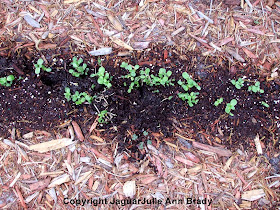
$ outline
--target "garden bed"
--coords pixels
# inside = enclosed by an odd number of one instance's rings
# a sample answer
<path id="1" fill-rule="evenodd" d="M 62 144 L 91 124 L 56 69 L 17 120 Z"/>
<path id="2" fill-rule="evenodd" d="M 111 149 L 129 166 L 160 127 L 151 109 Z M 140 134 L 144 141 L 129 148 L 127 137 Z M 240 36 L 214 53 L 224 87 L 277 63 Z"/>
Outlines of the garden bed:
<path id="1" fill-rule="evenodd" d="M 8 209 L 61 208 L 142 209 L 233 209 L 252 209 L 256 208 L 273 209 L 279 207 L 279 164 L 280 160 L 279 145 L 279 66 L 280 53 L 279 26 L 280 3 L 276 1 L 127 1 L 82 0 L 44 1 L 14 1 L 2 0 L 0 6 L 0 84 L 0 105 L 0 208 Z M 97 76 L 89 77 L 97 72 L 101 75 L 104 68 L 110 77 L 105 80 Z M 73 58 L 81 59 L 80 68 L 72 66 Z M 135 76 L 123 67 L 133 68 L 140 66 Z M 77 69 L 87 69 L 87 75 L 77 76 Z M 130 75 L 137 81 L 130 93 L 129 88 L 132 83 Z M 108 54 L 104 56 L 92 56 L 105 50 Z M 161 77 L 160 74 L 169 76 L 171 71 L 170 78 Z"/>
<path id="2" fill-rule="evenodd" d="M 141 136 L 142 131 L 162 133 L 164 137 L 173 137 L 177 131 L 188 138 L 204 143 L 215 143 L 224 145 L 230 148 L 241 145 L 246 147 L 255 145 L 253 140 L 258 133 L 265 144 L 278 149 L 279 141 L 279 120 L 277 115 L 280 97 L 278 80 L 268 80 L 269 75 L 265 76 L 253 65 L 249 63 L 240 63 L 232 65 L 227 62 L 214 57 L 210 58 L 202 57 L 194 53 L 188 53 L 182 61 L 176 53 L 176 49 L 168 48 L 160 45 L 151 47 L 149 51 L 139 52 L 130 57 L 119 57 L 116 52 L 108 56 L 92 57 L 82 54 L 63 51 L 43 51 L 38 54 L 23 51 L 19 54 L 15 54 L 10 58 L 2 57 L 0 77 L 14 75 L 15 79 L 11 87 L 0 87 L 2 93 L 0 97 L 2 114 L 1 127 L 4 132 L 16 126 L 23 134 L 33 129 L 51 129 L 69 120 L 75 120 L 86 127 L 91 125 L 101 111 L 105 110 L 109 112 L 104 117 L 104 123 L 99 123 L 98 128 L 106 129 L 105 133 L 114 133 L 120 141 L 127 141 L 134 145 L 138 145 L 139 141 L 131 141 L 132 135 Z M 128 93 L 130 79 L 124 78 L 130 71 L 120 67 L 122 62 L 129 63 L 133 66 L 140 64 L 137 76 L 141 70 L 152 69 L 147 79 L 151 80 L 151 75 L 157 75 L 160 68 L 173 72 L 169 79 L 174 85 L 148 85 L 142 81 L 139 87 L 135 87 Z M 67 101 L 65 97 L 65 87 L 70 88 L 72 96 L 76 90 L 80 93 L 84 92 L 93 97 L 92 102 L 79 105 L 72 101 Z M 68 72 L 73 67 L 72 62 L 73 57 L 80 58 L 84 60 L 80 65 L 87 64 L 88 74 L 77 77 Z M 101 64 L 110 75 L 112 87 L 109 88 L 97 82 L 98 77 L 90 77 L 90 74 L 97 73 Z M 178 84 L 179 80 L 186 82 L 182 76 L 182 72 L 186 72 L 202 87 L 200 91 L 195 86 L 186 91 Z M 198 92 L 197 104 L 192 104 L 179 98 L 178 93 Z M 35 75 L 35 64 L 41 57 L 45 61 L 44 65 L 51 68 L 51 72 L 43 71 Z M 225 112 L 225 108 L 232 99 L 237 99 L 236 109 L 231 111 L 232 115 Z M 260 82 L 263 93 L 250 91 L 247 87 L 255 85 L 256 80 Z M 232 84 L 231 80 L 237 80 L 242 77 L 245 82 L 243 87 L 239 89 Z M 223 98 L 223 102 L 217 106 L 213 105 L 218 98 Z"/>

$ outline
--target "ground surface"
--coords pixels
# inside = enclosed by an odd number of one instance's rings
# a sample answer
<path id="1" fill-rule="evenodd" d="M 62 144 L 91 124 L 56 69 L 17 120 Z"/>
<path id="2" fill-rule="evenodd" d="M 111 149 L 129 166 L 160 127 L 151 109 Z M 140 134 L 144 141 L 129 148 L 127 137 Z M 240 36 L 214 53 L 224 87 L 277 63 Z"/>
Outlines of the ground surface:
<path id="1" fill-rule="evenodd" d="M 280 4 L 276 1 L 224 1 L 220 2 L 140 1 L 90 1 L 70 0 L 51 2 L 7 1 L 0 2 L 0 78 L 12 74 L 17 78 L 11 87 L 0 87 L 0 208 L 12 209 L 33 208 L 41 209 L 62 208 L 70 209 L 80 205 L 78 199 L 129 201 L 129 197 L 135 199 L 133 204 L 97 204 L 102 209 L 198 209 L 226 209 L 279 208 L 280 165 L 279 144 L 280 127 L 278 110 L 280 105 L 279 83 L 279 22 Z M 174 86 L 143 86 L 128 93 L 127 88 L 123 86 L 125 71 L 120 65 L 122 61 L 140 65 L 141 69 L 150 67 L 155 75 L 161 67 L 172 71 L 172 79 L 179 80 L 183 72 L 188 72 L 201 87 L 198 104 L 192 107 L 178 98 L 177 93 L 184 90 L 175 82 Z M 74 56 L 82 57 L 89 67 L 89 74 L 99 69 L 99 61 L 113 77 L 112 88 L 106 89 L 96 82 L 96 78 L 86 77 L 77 78 L 68 73 Z M 95 97 L 92 104 L 75 105 L 64 98 L 64 87 L 70 87 L 72 91 L 86 92 Z M 34 72 L 34 63 L 42 57 L 46 65 L 52 68 L 52 72 L 42 72 L 38 77 Z M 234 97 L 238 102 L 232 116 L 225 113 L 226 104 Z M 259 80 L 264 93 L 249 93 L 248 86 Z M 238 91 L 229 80 L 243 77 L 246 85 Z M 107 123 L 103 124 L 97 122 L 99 111 L 107 109 Z M 113 52 L 103 56 L 93 56 L 94 50 L 109 48 Z M 213 104 L 221 96 L 225 101 L 216 108 Z M 193 201 L 193 199 L 207 199 L 206 205 Z M 91 203 L 80 208 L 94 208 L 95 204 Z M 262 101 L 270 106 L 264 108 Z"/>
<path id="2" fill-rule="evenodd" d="M 257 134 L 261 134 L 265 144 L 277 148 L 279 143 L 279 127 L 278 110 L 280 97 L 278 81 L 265 81 L 265 77 L 259 74 L 257 69 L 250 63 L 239 64 L 229 67 L 229 63 L 224 61 L 219 63 L 218 58 L 208 58 L 202 57 L 195 53 L 188 53 L 185 59 L 181 60 L 174 49 L 159 45 L 153 47 L 147 52 L 138 52 L 135 56 L 126 58 L 113 55 L 96 59 L 83 56 L 85 62 L 89 64 L 89 74 L 96 72 L 99 68 L 98 59 L 102 60 L 102 64 L 112 77 L 112 88 L 107 89 L 97 83 L 97 79 L 86 76 L 79 78 L 72 76 L 68 71 L 72 68 L 71 63 L 73 55 L 60 53 L 57 57 L 58 51 L 43 51 L 38 56 L 31 53 L 24 56 L 23 54 L 15 55 L 10 58 L 2 57 L 0 76 L 8 75 L 7 70 L 11 74 L 15 74 L 14 66 L 23 72 L 17 75 L 18 80 L 13 87 L 1 87 L 1 94 L 0 98 L 2 102 L 0 108 L 3 117 L 0 122 L 3 131 L 16 127 L 24 133 L 34 129 L 51 129 L 67 120 L 76 120 L 80 124 L 87 126 L 95 119 L 101 110 L 108 110 L 111 114 L 106 125 L 99 126 L 105 128 L 117 127 L 118 139 L 123 139 L 131 128 L 136 135 L 144 131 L 161 132 L 167 137 L 171 137 L 175 131 L 173 126 L 175 121 L 180 128 L 184 124 L 188 129 L 189 136 L 205 144 L 205 139 L 199 136 L 201 132 L 218 138 L 221 143 L 229 148 L 242 144 L 246 149 L 250 144 L 255 145 L 252 141 Z M 193 107 L 188 106 L 188 102 L 183 102 L 176 94 L 184 91 L 177 83 L 173 86 L 155 86 L 151 87 L 144 85 L 132 91 L 132 93 L 127 93 L 128 88 L 122 85 L 129 80 L 123 78 L 128 71 L 119 67 L 122 61 L 131 62 L 132 65 L 141 64 L 140 70 L 150 67 L 153 74 L 157 74 L 158 70 L 162 67 L 172 71 L 172 79 L 182 79 L 181 74 L 188 71 L 202 88 L 199 97 L 199 102 Z M 72 102 L 67 102 L 64 95 L 64 87 L 70 87 L 72 91 L 86 92 L 97 97 L 91 105 L 76 105 Z M 44 57 L 53 71 L 49 73 L 45 72 L 38 76 L 34 73 L 34 64 L 40 57 Z M 225 113 L 226 104 L 235 98 L 239 101 L 232 117 Z M 261 82 L 261 86 L 264 90 L 264 94 L 248 92 L 248 87 L 257 80 Z M 245 77 L 248 82 L 242 89 L 238 90 L 229 82 L 240 77 Z M 224 103 L 217 107 L 213 105 L 216 99 L 224 97 Z M 271 106 L 267 108 L 260 104 L 264 101 Z M 210 138 L 210 142 L 217 140 Z M 95 88 L 91 89 L 93 83 Z"/>

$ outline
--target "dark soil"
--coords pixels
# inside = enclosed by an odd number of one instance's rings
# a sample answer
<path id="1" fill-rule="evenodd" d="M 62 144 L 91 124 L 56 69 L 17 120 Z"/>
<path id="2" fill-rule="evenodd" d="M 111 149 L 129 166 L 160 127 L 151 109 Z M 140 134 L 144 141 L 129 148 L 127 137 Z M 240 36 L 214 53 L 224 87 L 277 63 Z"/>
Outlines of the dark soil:
<path id="1" fill-rule="evenodd" d="M 257 133 L 265 144 L 277 148 L 279 144 L 280 125 L 279 120 L 279 107 L 280 99 L 279 88 L 280 82 L 275 80 L 267 82 L 265 77 L 258 74 L 258 70 L 251 64 L 236 64 L 232 67 L 229 63 L 219 58 L 202 57 L 196 53 L 191 52 L 180 58 L 175 49 L 155 46 L 148 51 L 136 53 L 130 57 L 118 57 L 116 52 L 110 56 L 100 57 L 103 66 L 113 77 L 112 83 L 113 87 L 107 90 L 96 82 L 96 78 L 86 77 L 77 78 L 68 73 L 73 56 L 82 57 L 87 63 L 92 74 L 98 67 L 98 58 L 85 55 L 81 52 L 73 52 L 68 47 L 50 51 L 46 50 L 39 53 L 27 48 L 22 49 L 16 52 L 10 52 L 11 56 L 0 57 L 0 77 L 11 74 L 15 75 L 17 81 L 10 87 L 0 86 L 0 110 L 1 114 L 0 123 L 1 136 L 8 136 L 8 130 L 14 127 L 23 133 L 36 129 L 51 129 L 69 119 L 78 121 L 85 133 L 97 116 L 97 110 L 108 110 L 110 119 L 107 124 L 99 125 L 99 128 L 105 128 L 108 135 L 114 135 L 127 146 L 136 144 L 144 138 L 141 134 L 144 130 L 150 132 L 159 132 L 166 137 L 173 137 L 175 132 L 180 133 L 185 136 L 206 143 L 216 142 L 230 147 L 243 145 L 246 149 L 252 143 Z M 150 67 L 155 74 L 161 66 L 173 72 L 172 77 L 178 80 L 181 76 L 182 72 L 187 71 L 198 83 L 202 88 L 199 95 L 199 102 L 193 107 L 189 107 L 187 103 L 177 97 L 177 93 L 184 90 L 177 85 L 165 87 L 161 86 L 152 87 L 144 86 L 134 90 L 129 94 L 123 84 L 125 80 L 121 77 L 126 74 L 126 70 L 119 67 L 121 61 L 126 61 L 134 65 L 139 63 L 141 67 Z M 64 96 L 64 87 L 70 87 L 72 91 L 86 92 L 97 97 L 92 104 L 86 104 L 77 106 L 71 102 L 67 102 Z M 246 82 L 244 87 L 239 91 L 229 81 L 240 77 L 247 77 L 244 79 L 253 81 L 257 80 L 261 82 L 261 88 L 265 91 L 264 95 L 247 92 L 248 86 L 253 83 Z M 45 58 L 46 66 L 53 68 L 51 73 L 43 72 L 38 78 L 34 71 L 34 63 L 41 57 Z M 225 113 L 225 105 L 234 97 L 238 101 L 233 117 Z M 213 106 L 215 99 L 224 97 L 224 103 L 217 107 Z M 138 134 L 139 138 L 137 142 L 131 141 L 131 134 Z M 266 108 L 260 104 L 263 100 L 271 107 Z M 90 89 L 92 84 L 96 85 L 95 90 Z M 173 96 L 171 100 L 167 98 Z"/>

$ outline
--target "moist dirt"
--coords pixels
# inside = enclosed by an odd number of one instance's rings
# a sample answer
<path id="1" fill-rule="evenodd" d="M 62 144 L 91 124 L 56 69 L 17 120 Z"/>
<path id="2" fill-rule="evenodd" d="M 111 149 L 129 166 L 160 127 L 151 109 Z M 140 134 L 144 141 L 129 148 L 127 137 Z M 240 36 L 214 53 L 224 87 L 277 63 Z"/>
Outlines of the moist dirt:
<path id="1" fill-rule="evenodd" d="M 97 125 L 104 136 L 116 139 L 120 142 L 119 148 L 137 150 L 138 143 L 149 139 L 143 136 L 144 131 L 154 134 L 159 133 L 161 139 L 174 137 L 176 133 L 203 143 L 214 143 L 221 144 L 229 148 L 238 147 L 242 145 L 245 149 L 254 147 L 254 139 L 258 133 L 264 144 L 275 148 L 279 147 L 279 134 L 280 128 L 278 115 L 280 99 L 279 88 L 280 83 L 276 80 L 268 81 L 266 76 L 260 74 L 260 70 L 250 63 L 238 63 L 232 64 L 218 57 L 203 57 L 195 52 L 191 52 L 182 56 L 174 49 L 156 45 L 146 51 L 133 53 L 129 56 L 118 56 L 118 51 L 108 56 L 93 57 L 81 52 L 74 51 L 69 47 L 65 47 L 54 50 L 46 50 L 38 52 L 27 48 L 20 49 L 0 58 L 0 77 L 12 74 L 17 78 L 11 87 L 0 86 L 0 130 L 2 136 L 8 136 L 11 129 L 15 128 L 22 134 L 35 130 L 51 130 L 68 120 L 76 120 L 85 134 L 101 110 L 108 110 L 107 123 Z M 184 71 L 188 72 L 201 87 L 198 98 L 199 102 L 191 108 L 187 103 L 178 98 L 177 94 L 185 91 L 175 82 L 175 86 L 142 86 L 129 93 L 123 83 L 128 81 L 122 77 L 128 72 L 119 65 L 124 61 L 134 65 L 139 64 L 142 69 L 149 67 L 152 73 L 157 73 L 160 67 L 172 71 L 172 78 L 179 80 Z M 89 68 L 89 74 L 98 71 L 100 61 L 112 77 L 112 87 L 107 89 L 97 83 L 97 79 L 88 76 L 74 77 L 69 72 L 73 56 L 82 57 Z M 70 87 L 72 91 L 86 92 L 95 98 L 92 104 L 77 105 L 67 101 L 64 96 L 64 87 Z M 46 66 L 51 67 L 53 72 L 42 72 L 38 77 L 34 71 L 34 64 L 39 58 L 43 58 Z M 248 92 L 248 86 L 253 84 L 256 80 L 260 81 L 264 94 Z M 226 104 L 235 98 L 238 102 L 232 116 L 225 113 Z M 236 80 L 240 77 L 244 78 L 245 84 L 243 88 L 238 90 L 230 83 L 231 78 Z M 223 103 L 216 107 L 212 104 L 220 97 L 224 99 Z M 267 103 L 269 107 L 264 107 L 261 103 L 262 101 Z M 132 140 L 133 133 L 137 135 L 137 139 Z M 94 83 L 95 89 L 91 88 Z"/>

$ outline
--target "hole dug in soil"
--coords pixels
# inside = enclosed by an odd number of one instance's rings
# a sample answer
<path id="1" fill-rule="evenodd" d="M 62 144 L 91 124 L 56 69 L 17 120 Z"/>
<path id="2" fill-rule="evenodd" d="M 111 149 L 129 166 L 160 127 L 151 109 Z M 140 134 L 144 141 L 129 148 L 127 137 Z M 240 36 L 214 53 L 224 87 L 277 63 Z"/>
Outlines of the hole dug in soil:
<path id="1" fill-rule="evenodd" d="M 89 76 L 74 77 L 69 72 L 73 55 L 69 54 L 67 49 L 58 49 L 54 51 L 42 51 L 40 55 L 25 50 L 9 58 L 0 56 L 0 78 L 12 74 L 17 78 L 11 87 L 0 86 L 0 128 L 3 132 L 2 135 L 8 135 L 8 129 L 15 127 L 23 133 L 36 129 L 51 129 L 69 119 L 77 121 L 86 132 L 96 118 L 99 111 L 107 110 L 108 124 L 97 125 L 99 129 L 105 129 L 103 135 L 116 135 L 120 142 L 120 148 L 129 148 L 136 151 L 139 143 L 149 139 L 143 135 L 144 130 L 150 133 L 161 133 L 163 137 L 172 137 L 176 132 L 188 138 L 192 138 L 205 143 L 214 142 L 233 147 L 242 145 L 246 148 L 252 144 L 256 134 L 259 134 L 265 145 L 278 148 L 280 128 L 278 113 L 280 100 L 279 87 L 280 82 L 275 80 L 267 82 L 251 64 L 235 64 L 234 68 L 228 63 L 218 58 L 206 58 L 191 52 L 181 59 L 174 49 L 164 49 L 158 45 L 148 51 L 136 53 L 130 57 L 119 57 L 115 54 L 98 58 L 86 56 L 81 54 L 76 54 L 77 58 L 82 57 L 89 68 Z M 127 93 L 128 87 L 124 87 L 123 82 L 130 82 L 123 77 L 129 71 L 119 67 L 123 60 L 133 65 L 139 64 L 141 69 L 150 68 L 152 74 L 157 74 L 160 68 L 172 71 L 171 78 L 175 79 L 174 86 L 151 86 L 144 85 Z M 182 78 L 182 72 L 187 72 L 201 87 L 200 92 L 193 88 L 189 92 L 199 92 L 198 103 L 191 107 L 176 95 L 180 92 L 185 92 L 176 82 Z M 69 87 L 72 94 L 76 91 L 85 92 L 94 97 L 93 103 L 89 104 L 77 105 L 66 100 L 64 96 L 65 87 Z M 89 77 L 90 73 L 95 73 L 99 69 L 98 60 L 99 58 L 108 73 L 112 76 L 112 87 L 107 89 L 97 83 L 97 77 Z M 44 58 L 46 67 L 52 67 L 52 72 L 41 72 L 38 77 L 34 72 L 34 63 L 40 58 Z M 259 80 L 264 93 L 253 93 L 248 91 L 248 86 Z M 237 99 L 237 104 L 232 112 L 234 117 L 225 113 L 225 106 L 233 99 Z M 239 90 L 232 85 L 231 79 L 244 78 L 245 82 L 243 87 Z M 216 107 L 214 103 L 219 97 L 223 97 L 223 103 Z M 131 140 L 133 133 L 139 137 L 135 140 Z M 265 101 L 270 107 L 265 107 L 260 103 Z M 90 87 L 94 84 L 95 88 Z"/>

